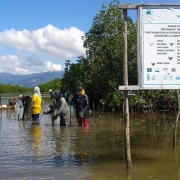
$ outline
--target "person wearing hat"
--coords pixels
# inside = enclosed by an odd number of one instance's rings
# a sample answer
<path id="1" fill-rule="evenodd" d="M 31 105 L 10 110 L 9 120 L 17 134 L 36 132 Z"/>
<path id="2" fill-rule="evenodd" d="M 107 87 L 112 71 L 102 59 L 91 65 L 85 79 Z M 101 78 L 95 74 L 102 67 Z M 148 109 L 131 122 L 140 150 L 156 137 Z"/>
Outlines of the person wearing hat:
<path id="1" fill-rule="evenodd" d="M 49 89 L 50 97 L 51 95 L 51 101 L 53 98 L 53 90 L 51 89 Z"/>
<path id="2" fill-rule="evenodd" d="M 17 97 L 16 96 L 12 99 L 9 99 L 8 103 L 7 101 L 6 103 L 7 107 L 17 106 L 16 105 L 17 101 Z"/>
<path id="3" fill-rule="evenodd" d="M 88 97 L 85 93 L 85 91 L 83 87 L 81 86 L 77 86 L 76 91 L 76 93 L 72 99 L 71 104 L 72 105 L 74 105 L 76 110 L 76 115 L 78 126 L 80 126 L 84 125 L 84 127 L 89 127 L 88 119 L 89 117 L 89 99 Z"/>
<path id="4" fill-rule="evenodd" d="M 52 107 L 49 111 L 45 112 L 43 112 L 44 115 L 51 114 L 56 110 L 57 110 L 56 116 L 55 114 L 52 118 L 52 122 L 54 125 L 54 121 L 58 118 L 59 115 L 60 119 L 60 126 L 65 126 L 67 125 L 70 118 L 70 109 L 65 99 L 64 99 L 62 94 L 61 91 L 57 90 L 56 89 L 53 93 L 53 98 L 51 102 L 51 106 L 49 107 Z"/>
<path id="5" fill-rule="evenodd" d="M 20 94 L 18 97 L 18 100 L 19 98 L 22 102 L 22 105 L 24 109 L 23 111 L 22 120 L 24 120 L 24 118 L 25 114 L 26 114 L 30 111 L 31 101 L 31 97 L 29 96 L 24 95 Z"/>
<path id="6" fill-rule="evenodd" d="M 18 97 L 18 100 L 19 98 L 22 102 L 23 108 L 27 105 L 28 108 L 30 108 L 31 98 L 32 97 L 20 94 Z"/>
<path id="7" fill-rule="evenodd" d="M 66 84 L 65 86 L 64 84 L 61 88 L 61 90 L 60 90 L 63 96 L 67 103 L 69 103 L 69 94 L 67 88 Z"/>

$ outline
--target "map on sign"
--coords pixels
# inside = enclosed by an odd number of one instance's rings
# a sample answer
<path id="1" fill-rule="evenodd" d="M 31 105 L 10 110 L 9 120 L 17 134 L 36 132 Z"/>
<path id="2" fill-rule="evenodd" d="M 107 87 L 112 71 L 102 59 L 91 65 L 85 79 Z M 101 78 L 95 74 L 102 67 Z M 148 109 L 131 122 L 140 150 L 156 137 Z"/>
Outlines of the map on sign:
<path id="1" fill-rule="evenodd" d="M 180 86 L 180 7 L 178 8 L 142 8 L 142 32 L 141 30 L 142 36 L 142 88 L 147 88 L 151 89 L 151 87 L 156 88 L 164 88 L 166 89 L 171 86 L 176 86 L 178 89 Z"/>

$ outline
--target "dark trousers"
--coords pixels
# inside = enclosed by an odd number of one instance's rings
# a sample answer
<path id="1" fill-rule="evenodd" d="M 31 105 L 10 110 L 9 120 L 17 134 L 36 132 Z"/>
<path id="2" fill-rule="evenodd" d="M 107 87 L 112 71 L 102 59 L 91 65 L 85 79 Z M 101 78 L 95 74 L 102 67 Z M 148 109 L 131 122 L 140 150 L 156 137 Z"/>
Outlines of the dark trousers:
<path id="1" fill-rule="evenodd" d="M 32 114 L 32 118 L 34 122 L 35 121 L 39 122 L 39 114 Z"/>

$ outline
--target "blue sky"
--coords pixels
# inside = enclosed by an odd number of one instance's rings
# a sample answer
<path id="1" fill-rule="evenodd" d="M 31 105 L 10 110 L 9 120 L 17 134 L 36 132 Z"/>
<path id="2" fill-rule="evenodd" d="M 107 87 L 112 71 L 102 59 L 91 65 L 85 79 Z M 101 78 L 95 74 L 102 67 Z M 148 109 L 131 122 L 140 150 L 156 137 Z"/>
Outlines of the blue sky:
<path id="1" fill-rule="evenodd" d="M 80 55 L 85 55 L 81 38 L 90 28 L 94 17 L 101 8 L 105 0 L 32 0 L 0 0 L 0 72 L 10 72 L 16 74 L 27 74 L 37 72 L 59 70 L 63 70 L 65 60 L 69 59 L 75 62 L 76 57 Z M 120 3 L 157 3 L 155 0 L 151 1 L 150 0 L 142 1 L 135 0 L 129 1 L 124 0 Z M 130 11 L 129 15 L 136 21 L 135 12 Z M 159 0 L 158 3 L 168 3 L 166 0 Z M 169 3 L 178 3 L 179 0 L 174 1 Z M 106 0 L 106 3 L 110 3 L 112 0 Z"/>

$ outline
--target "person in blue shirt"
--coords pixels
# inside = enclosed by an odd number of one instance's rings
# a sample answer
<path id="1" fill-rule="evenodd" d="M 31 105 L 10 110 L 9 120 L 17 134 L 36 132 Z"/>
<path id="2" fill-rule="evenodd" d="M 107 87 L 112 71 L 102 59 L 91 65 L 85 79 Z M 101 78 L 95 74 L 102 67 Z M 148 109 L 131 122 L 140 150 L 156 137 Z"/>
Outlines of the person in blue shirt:
<path id="1" fill-rule="evenodd" d="M 76 115 L 78 126 L 80 126 L 84 125 L 84 127 L 89 127 L 88 119 L 89 117 L 89 99 L 88 97 L 85 93 L 85 91 L 83 87 L 79 86 L 77 86 L 76 91 L 76 93 L 72 99 L 71 104 L 72 106 L 73 104 L 76 110 Z"/>

